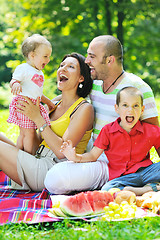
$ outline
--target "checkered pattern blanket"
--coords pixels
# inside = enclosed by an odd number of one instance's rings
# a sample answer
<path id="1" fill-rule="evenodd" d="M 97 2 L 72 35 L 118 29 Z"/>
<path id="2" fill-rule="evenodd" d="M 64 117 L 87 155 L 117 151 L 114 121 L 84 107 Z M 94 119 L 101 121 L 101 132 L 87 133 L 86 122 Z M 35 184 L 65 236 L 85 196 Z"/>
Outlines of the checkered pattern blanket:
<path id="1" fill-rule="evenodd" d="M 55 219 L 48 216 L 48 211 L 46 210 L 52 206 L 51 202 L 50 195 L 46 189 L 45 190 L 44 188 L 42 192 L 33 192 L 14 190 L 10 188 L 10 180 L 0 169 L 0 225 L 12 223 L 17 223 L 22 222 L 32 224 L 32 223 L 47 222 L 57 221 L 57 218 Z"/>
<path id="2" fill-rule="evenodd" d="M 49 213 L 47 209 L 52 207 L 52 200 L 51 200 L 49 192 L 45 189 L 44 188 L 42 192 L 31 192 L 19 190 L 14 190 L 10 188 L 10 180 L 0 169 L 0 225 L 12 223 L 18 223 L 22 222 L 30 224 L 33 224 L 41 222 L 52 222 L 61 220 L 63 218 L 54 217 L 53 214 L 47 214 Z M 142 218 L 148 216 L 158 216 L 145 210 L 139 209 L 142 210 L 138 212 L 137 218 Z M 86 221 L 94 221 L 98 218 L 94 218 L 90 220 L 82 217 L 80 218 Z M 121 219 L 120 221 L 124 220 L 125 219 Z M 73 217 L 72 219 L 77 219 Z"/>

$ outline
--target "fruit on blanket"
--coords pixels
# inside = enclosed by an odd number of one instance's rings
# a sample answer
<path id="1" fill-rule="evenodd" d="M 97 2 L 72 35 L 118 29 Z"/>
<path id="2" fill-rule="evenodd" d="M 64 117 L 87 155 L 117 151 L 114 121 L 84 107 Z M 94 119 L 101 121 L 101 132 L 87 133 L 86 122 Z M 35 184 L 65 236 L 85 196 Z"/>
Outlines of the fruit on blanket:
<path id="1" fill-rule="evenodd" d="M 151 198 L 155 195 L 157 195 L 157 192 L 151 191 L 147 192 L 142 195 L 142 197 L 147 198 Z"/>
<path id="2" fill-rule="evenodd" d="M 89 202 L 91 206 L 93 211 L 95 214 L 103 212 L 105 206 L 107 206 L 110 202 L 114 201 L 113 197 L 109 192 L 105 191 L 89 191 L 85 193 Z"/>
<path id="3" fill-rule="evenodd" d="M 126 201 L 122 201 L 120 205 L 114 202 L 110 202 L 108 206 L 104 207 L 104 210 L 105 214 L 100 218 L 103 220 L 111 220 L 118 219 L 131 218 L 135 217 L 135 214 L 137 210 L 137 208 L 135 204 L 130 204 Z"/>
<path id="4" fill-rule="evenodd" d="M 144 200 L 141 206 L 143 208 L 153 209 L 152 208 L 153 202 L 153 198 L 148 198 Z"/>
<path id="5" fill-rule="evenodd" d="M 151 199 L 152 201 L 152 206 L 151 209 L 152 207 L 152 212 L 157 213 L 155 214 L 160 214 L 160 192 L 159 191 L 157 192 L 153 195 Z"/>
<path id="6" fill-rule="evenodd" d="M 141 196 L 136 196 L 136 203 L 137 207 L 141 207 L 143 203 L 143 202 L 147 199 Z"/>
<path id="7" fill-rule="evenodd" d="M 61 210 L 59 207 L 54 207 L 49 209 L 48 210 L 48 211 L 56 216 L 61 217 L 66 217 L 66 216 Z"/>
<path id="8" fill-rule="evenodd" d="M 147 208 L 152 208 L 153 197 L 157 195 L 157 193 L 152 191 L 150 191 L 145 193 L 141 196 L 136 196 L 136 204 L 138 207 Z"/>
<path id="9" fill-rule="evenodd" d="M 150 191 L 152 192 L 147 192 L 145 193 L 141 196 L 137 196 L 136 199 L 136 204 L 137 206 L 142 208 L 149 209 L 154 213 L 159 215 L 160 213 L 160 191 L 156 192 Z"/>
<path id="10" fill-rule="evenodd" d="M 119 192 L 119 191 L 113 193 L 113 198 L 115 199 Z M 121 190 L 120 189 L 120 191 L 121 191 Z"/>
<path id="11" fill-rule="evenodd" d="M 116 193 L 120 191 L 122 191 L 118 188 L 112 188 L 108 190 L 109 194 L 110 192 L 111 194 L 115 199 L 116 194 L 115 196 L 115 192 Z"/>
<path id="12" fill-rule="evenodd" d="M 130 204 L 131 204 L 135 202 L 136 202 L 136 197 L 135 193 L 132 192 L 127 190 L 123 190 L 119 192 L 118 192 L 117 196 L 115 198 L 115 202 L 119 204 L 121 204 L 121 202 L 126 201 Z"/>
<path id="13" fill-rule="evenodd" d="M 111 194 L 106 191 L 89 191 L 85 193 L 84 192 L 77 194 L 73 196 L 70 196 L 66 199 L 60 204 L 60 208 L 66 215 L 71 216 L 84 216 L 92 214 L 96 214 L 101 212 L 104 210 L 104 206 L 107 206 L 109 202 L 113 201 L 113 198 Z"/>
<path id="14" fill-rule="evenodd" d="M 77 194 L 73 196 L 71 196 L 66 199 L 60 204 L 60 208 L 66 215 L 71 216 L 83 216 L 92 214 L 93 212 L 92 208 L 86 196 L 86 193 L 85 195 L 83 191 L 82 193 Z"/>

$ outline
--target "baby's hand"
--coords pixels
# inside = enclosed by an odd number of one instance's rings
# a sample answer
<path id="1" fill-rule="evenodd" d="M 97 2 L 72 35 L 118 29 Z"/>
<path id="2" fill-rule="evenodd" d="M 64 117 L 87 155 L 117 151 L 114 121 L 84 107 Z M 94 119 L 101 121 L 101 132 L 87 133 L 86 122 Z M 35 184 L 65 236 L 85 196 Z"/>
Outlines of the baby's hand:
<path id="1" fill-rule="evenodd" d="M 22 87 L 20 83 L 16 82 L 12 85 L 11 89 L 11 93 L 14 95 L 16 95 L 20 93 L 21 91 L 22 93 Z"/>
<path id="2" fill-rule="evenodd" d="M 66 142 L 62 142 L 64 143 L 62 144 L 60 152 L 62 152 L 68 160 L 74 161 L 75 158 L 76 160 L 76 154 L 75 147 L 73 147 L 72 142 L 71 140 L 67 140 Z"/>
<path id="3" fill-rule="evenodd" d="M 55 108 L 55 104 L 51 101 L 50 100 L 47 104 L 49 111 L 53 110 Z"/>
<path id="4" fill-rule="evenodd" d="M 54 109 L 55 109 L 55 104 L 47 97 L 43 94 L 42 93 L 41 100 L 42 102 L 47 105 L 46 108 L 49 112 L 50 111 Z M 48 106 L 48 110 L 47 108 Z"/>

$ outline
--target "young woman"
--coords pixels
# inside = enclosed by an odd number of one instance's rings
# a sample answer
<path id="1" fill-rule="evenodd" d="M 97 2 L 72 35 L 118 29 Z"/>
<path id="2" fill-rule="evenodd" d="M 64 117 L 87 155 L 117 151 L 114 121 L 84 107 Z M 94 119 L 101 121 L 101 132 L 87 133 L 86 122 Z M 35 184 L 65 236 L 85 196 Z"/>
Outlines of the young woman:
<path id="1" fill-rule="evenodd" d="M 55 109 L 50 114 L 51 127 L 48 126 L 45 120 L 40 113 L 39 104 L 39 98 L 35 106 L 28 97 L 25 97 L 25 101 L 20 100 L 17 106 L 18 107 L 17 111 L 24 114 L 36 124 L 40 133 L 36 135 L 36 141 L 34 141 L 34 148 L 38 149 L 36 155 L 34 156 L 11 145 L 9 140 L 0 135 L 0 169 L 8 175 L 11 179 L 17 183 L 24 189 L 30 189 L 34 191 L 41 191 L 44 187 L 44 181 L 47 171 L 54 165 L 59 162 L 67 160 L 64 155 L 60 152 L 60 148 L 63 142 L 69 139 L 71 139 L 76 149 L 77 153 L 83 153 L 85 150 L 88 142 L 90 138 L 93 126 L 94 116 L 94 111 L 92 105 L 87 102 L 84 98 L 88 95 L 92 87 L 92 81 L 89 68 L 85 63 L 85 59 L 81 54 L 73 53 L 64 57 L 57 72 L 57 82 L 58 88 L 62 93 L 62 100 L 55 104 Z"/>

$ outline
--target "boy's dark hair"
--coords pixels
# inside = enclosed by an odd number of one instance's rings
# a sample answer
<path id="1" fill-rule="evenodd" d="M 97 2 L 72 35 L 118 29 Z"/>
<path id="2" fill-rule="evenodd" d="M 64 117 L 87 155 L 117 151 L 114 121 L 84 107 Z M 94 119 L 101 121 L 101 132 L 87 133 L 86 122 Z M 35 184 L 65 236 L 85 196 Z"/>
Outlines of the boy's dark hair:
<path id="1" fill-rule="evenodd" d="M 127 91 L 132 95 L 136 95 L 140 96 L 141 100 L 141 104 L 143 107 L 143 95 L 140 90 L 135 87 L 129 86 L 130 87 L 125 87 L 118 91 L 117 95 L 116 96 L 116 103 L 119 107 L 120 100 L 120 96 L 122 91 Z"/>
<path id="2" fill-rule="evenodd" d="M 89 66 L 85 63 L 85 57 L 82 55 L 78 53 L 73 53 L 65 55 L 62 61 L 62 62 L 68 57 L 72 57 L 78 60 L 80 67 L 80 74 L 84 77 L 84 81 L 80 83 L 84 86 L 82 88 L 78 87 L 77 89 L 77 93 L 79 97 L 83 97 L 85 98 L 90 92 L 92 88 L 93 82 L 92 78 L 91 77 L 90 70 Z"/>

